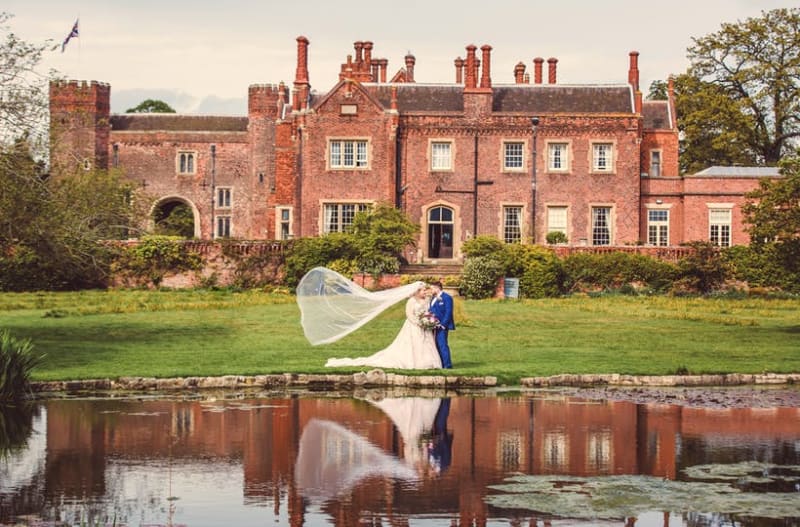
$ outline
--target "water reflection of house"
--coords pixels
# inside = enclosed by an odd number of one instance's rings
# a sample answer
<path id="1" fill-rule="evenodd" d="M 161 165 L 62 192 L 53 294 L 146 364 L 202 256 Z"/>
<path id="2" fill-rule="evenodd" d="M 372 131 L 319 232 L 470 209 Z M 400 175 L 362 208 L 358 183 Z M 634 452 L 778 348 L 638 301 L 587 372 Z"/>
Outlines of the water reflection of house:
<path id="1" fill-rule="evenodd" d="M 483 500 L 489 485 L 501 482 L 509 473 L 592 475 L 619 474 L 648 474 L 676 478 L 679 469 L 693 461 L 684 444 L 699 440 L 701 463 L 714 456 L 702 443 L 722 436 L 737 437 L 740 444 L 767 440 L 795 442 L 800 434 L 800 408 L 713 410 L 661 405 L 637 405 L 621 402 L 582 402 L 566 398 L 544 399 L 521 397 L 453 398 L 447 426 L 454 436 L 451 465 L 442 475 L 425 477 L 413 488 L 382 478 L 366 480 L 351 489 L 347 499 L 327 502 L 323 508 L 336 525 L 356 525 L 359 518 L 372 514 L 400 518 L 423 511 L 458 518 L 458 525 L 485 524 L 490 512 Z M 312 418 L 335 422 L 394 456 L 403 457 L 403 440 L 389 418 L 370 403 L 343 398 L 279 398 L 267 400 L 214 403 L 166 401 L 125 402 L 115 401 L 47 401 L 46 497 L 79 498 L 102 495 L 109 485 L 106 466 L 116 458 L 139 460 L 171 460 L 179 470 L 181 460 L 218 459 L 240 462 L 243 467 L 243 494 L 246 503 L 270 504 L 276 512 L 285 505 L 293 526 L 303 525 L 307 504 L 298 493 L 293 469 L 303 428 Z M 492 516 L 506 513 L 492 510 Z"/>

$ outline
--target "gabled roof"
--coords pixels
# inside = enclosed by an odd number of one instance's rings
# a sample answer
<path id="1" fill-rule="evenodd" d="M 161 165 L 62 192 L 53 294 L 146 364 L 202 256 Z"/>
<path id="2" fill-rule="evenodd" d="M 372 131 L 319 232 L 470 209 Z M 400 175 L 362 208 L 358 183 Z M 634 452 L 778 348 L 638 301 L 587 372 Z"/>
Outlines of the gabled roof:
<path id="1" fill-rule="evenodd" d="M 312 96 L 309 105 L 312 108 L 318 108 L 324 104 L 346 84 L 351 83 L 353 89 L 358 90 L 364 94 L 366 98 L 378 108 L 388 108 L 388 106 L 383 106 L 382 102 L 375 98 L 375 96 L 368 90 L 364 84 L 350 79 L 343 79 L 338 82 L 329 92 L 322 96 Z"/>
<path id="2" fill-rule="evenodd" d="M 686 177 L 719 177 L 742 178 L 780 177 L 779 167 L 762 167 L 730 166 L 713 166 Z"/>
<path id="3" fill-rule="evenodd" d="M 670 110 L 668 101 L 643 101 L 642 105 L 643 123 L 644 130 L 668 130 L 672 129 Z"/>
<path id="4" fill-rule="evenodd" d="M 240 116 L 203 116 L 172 114 L 115 114 L 110 116 L 111 131 L 176 131 L 193 132 L 202 131 L 225 132 L 247 132 L 248 118 Z"/>

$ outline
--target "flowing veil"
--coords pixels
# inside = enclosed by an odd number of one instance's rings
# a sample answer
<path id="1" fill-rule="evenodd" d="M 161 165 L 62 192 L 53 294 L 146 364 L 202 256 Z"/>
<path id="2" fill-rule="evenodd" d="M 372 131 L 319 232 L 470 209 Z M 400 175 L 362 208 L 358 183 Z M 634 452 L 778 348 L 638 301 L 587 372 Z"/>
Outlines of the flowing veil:
<path id="1" fill-rule="evenodd" d="M 307 273 L 300 281 L 297 288 L 297 300 L 301 313 L 301 323 L 306 337 L 312 345 L 326 344 L 340 339 L 359 328 L 396 303 L 411 296 L 424 282 L 419 282 L 375 292 L 370 292 L 336 272 L 323 267 L 316 267 Z"/>

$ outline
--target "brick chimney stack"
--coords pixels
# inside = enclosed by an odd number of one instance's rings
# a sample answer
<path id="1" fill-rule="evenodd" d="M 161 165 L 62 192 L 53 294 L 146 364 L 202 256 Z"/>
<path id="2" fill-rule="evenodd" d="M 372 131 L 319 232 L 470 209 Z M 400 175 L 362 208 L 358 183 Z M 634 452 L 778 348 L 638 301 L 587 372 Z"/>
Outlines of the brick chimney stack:
<path id="1" fill-rule="evenodd" d="M 514 71 L 515 84 L 523 84 L 525 77 L 525 65 L 522 61 L 516 64 Z"/>
<path id="2" fill-rule="evenodd" d="M 457 57 L 454 62 L 456 70 L 456 78 L 455 82 L 459 85 L 463 83 L 463 75 L 464 61 L 461 57 Z"/>
<path id="3" fill-rule="evenodd" d="M 370 71 L 372 66 L 372 56 L 373 42 L 369 41 L 363 42 L 364 58 L 364 71 Z"/>
<path id="4" fill-rule="evenodd" d="M 628 76 L 628 81 L 635 91 L 639 90 L 639 74 L 638 63 L 639 51 L 631 51 L 629 54 L 630 62 Z"/>
<path id="5" fill-rule="evenodd" d="M 482 54 L 482 71 L 480 87 L 483 89 L 491 89 L 490 55 L 492 47 L 488 45 L 481 46 Z"/>
<path id="6" fill-rule="evenodd" d="M 475 58 L 476 60 L 475 54 L 477 47 L 471 44 L 466 47 L 467 53 L 465 87 L 467 89 L 475 89 L 477 86 Z"/>
<path id="7" fill-rule="evenodd" d="M 536 57 L 534 60 L 534 80 L 535 84 L 542 84 L 543 80 L 543 67 L 544 59 L 541 57 Z"/>
<path id="8" fill-rule="evenodd" d="M 362 52 L 363 48 L 363 42 L 359 41 L 354 42 L 355 59 L 356 69 L 359 71 L 363 62 Z"/>
<path id="9" fill-rule="evenodd" d="M 406 82 L 415 82 L 414 75 L 415 57 L 410 53 L 405 56 L 406 74 Z"/>
<path id="10" fill-rule="evenodd" d="M 308 57 L 308 50 L 309 40 L 304 36 L 300 36 L 296 38 L 297 44 L 297 58 L 296 75 L 294 83 L 294 90 L 295 96 L 298 100 L 294 102 L 294 107 L 298 110 L 306 109 L 309 90 Z"/>
<path id="11" fill-rule="evenodd" d="M 557 80 L 557 72 L 556 67 L 558 60 L 552 57 L 548 59 L 548 84 L 556 84 Z"/>
<path id="12" fill-rule="evenodd" d="M 383 58 L 378 60 L 379 67 L 380 71 L 380 83 L 386 83 L 388 63 L 388 59 Z"/>

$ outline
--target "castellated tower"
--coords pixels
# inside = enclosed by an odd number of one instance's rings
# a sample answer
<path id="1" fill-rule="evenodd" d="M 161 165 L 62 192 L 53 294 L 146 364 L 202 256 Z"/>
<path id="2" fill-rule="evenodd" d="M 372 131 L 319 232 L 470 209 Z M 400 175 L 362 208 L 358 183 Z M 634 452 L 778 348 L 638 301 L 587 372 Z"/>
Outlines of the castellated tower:
<path id="1" fill-rule="evenodd" d="M 78 81 L 52 81 L 49 88 L 51 140 L 51 172 L 55 175 L 68 174 L 77 169 L 89 170 L 95 168 L 108 169 L 110 128 L 110 86 L 106 83 Z"/>
<path id="2" fill-rule="evenodd" d="M 274 218 L 274 211 L 271 207 L 276 187 L 275 158 L 275 146 L 276 122 L 282 117 L 283 107 L 288 99 L 288 90 L 284 85 L 264 84 L 249 85 L 248 96 L 248 140 L 250 148 L 250 157 L 252 209 L 252 221 L 251 230 L 257 237 L 266 237 L 273 234 L 271 230 Z"/>

